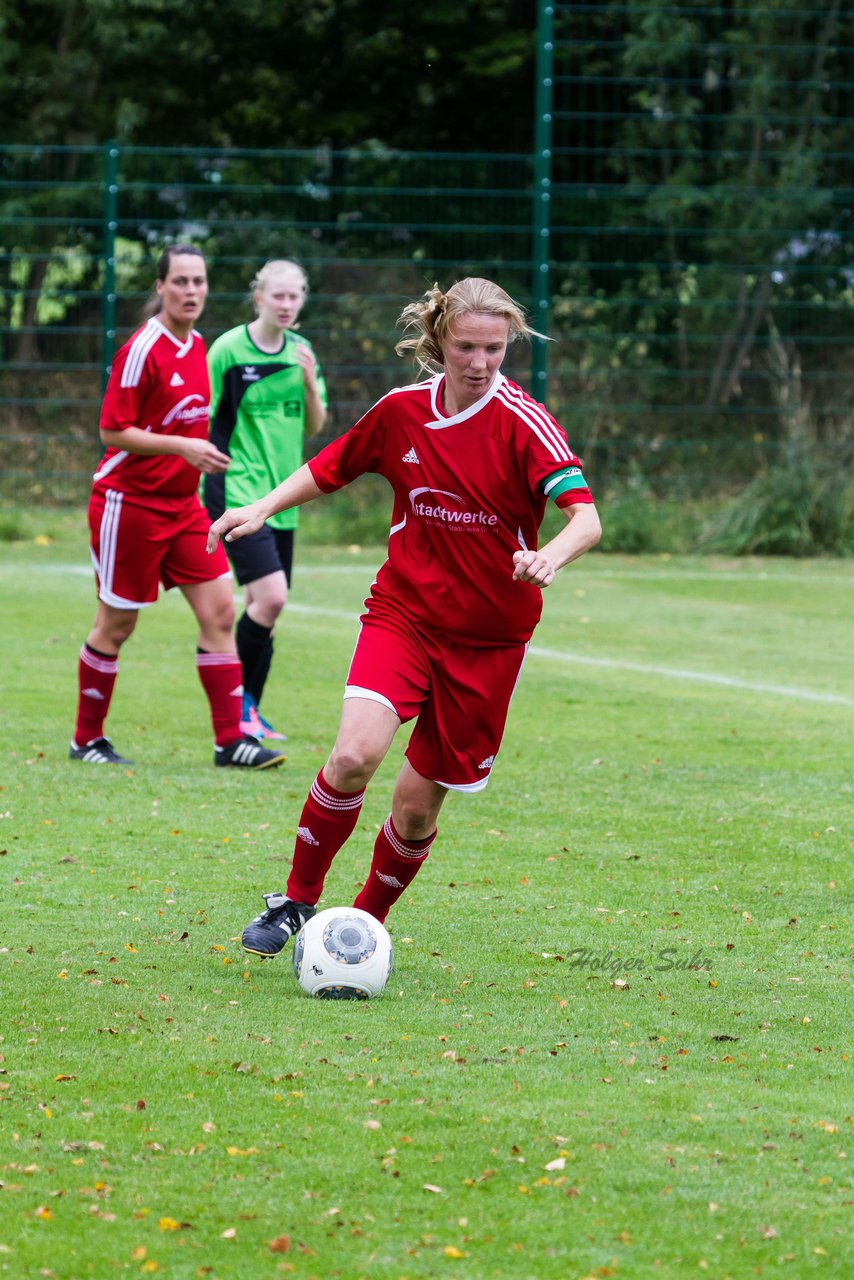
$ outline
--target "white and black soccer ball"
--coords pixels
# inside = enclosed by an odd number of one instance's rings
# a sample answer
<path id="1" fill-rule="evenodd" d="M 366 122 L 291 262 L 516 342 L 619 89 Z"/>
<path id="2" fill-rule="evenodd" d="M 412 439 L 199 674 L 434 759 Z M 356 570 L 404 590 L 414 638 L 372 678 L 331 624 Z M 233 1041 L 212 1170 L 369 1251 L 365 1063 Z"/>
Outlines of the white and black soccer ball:
<path id="1" fill-rule="evenodd" d="M 353 907 L 332 907 L 320 911 L 305 923 L 296 937 L 293 953 L 294 970 L 299 984 L 309 995 L 326 999 L 366 999 L 381 995 L 393 967 L 393 948 L 391 939 L 385 927 L 366 911 Z"/>

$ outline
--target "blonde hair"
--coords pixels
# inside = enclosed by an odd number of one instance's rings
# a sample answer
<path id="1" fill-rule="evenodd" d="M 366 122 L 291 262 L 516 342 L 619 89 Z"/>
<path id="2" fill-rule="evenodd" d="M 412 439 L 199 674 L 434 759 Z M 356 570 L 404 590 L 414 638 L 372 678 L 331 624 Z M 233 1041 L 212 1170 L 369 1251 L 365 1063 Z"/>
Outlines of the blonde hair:
<path id="1" fill-rule="evenodd" d="M 304 299 L 308 294 L 308 277 L 303 267 L 298 263 L 292 260 L 274 259 L 266 262 L 258 271 L 250 285 L 250 300 L 254 306 L 256 292 L 264 290 L 277 276 L 286 272 L 294 271 L 301 276 Z"/>
<path id="2" fill-rule="evenodd" d="M 456 282 L 444 294 L 436 283 L 419 301 L 408 304 L 399 315 L 397 323 L 405 332 L 412 331 L 412 336 L 401 339 L 394 349 L 399 356 L 411 350 L 420 370 L 427 372 L 440 372 L 444 365 L 443 343 L 455 320 L 472 312 L 503 317 L 509 324 L 508 342 L 544 336 L 529 326 L 524 310 L 500 286 L 485 278 L 467 277 Z"/>

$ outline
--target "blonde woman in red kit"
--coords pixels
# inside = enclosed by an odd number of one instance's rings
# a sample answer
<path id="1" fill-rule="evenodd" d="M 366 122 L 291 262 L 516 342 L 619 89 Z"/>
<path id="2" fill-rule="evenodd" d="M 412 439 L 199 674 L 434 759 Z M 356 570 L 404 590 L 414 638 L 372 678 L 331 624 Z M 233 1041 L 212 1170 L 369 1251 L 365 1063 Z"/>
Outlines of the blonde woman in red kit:
<path id="1" fill-rule="evenodd" d="M 299 821 L 291 870 L 284 892 L 265 895 L 266 909 L 245 928 L 243 948 L 259 955 L 273 956 L 315 911 L 331 861 L 355 828 L 367 786 L 403 722 L 415 721 L 389 814 L 376 840 L 369 875 L 354 903 L 381 921 L 422 866 L 436 836 L 438 814 L 449 791 L 476 792 L 486 787 L 499 748 L 509 705 L 542 604 L 542 593 L 560 570 L 598 542 L 601 530 L 593 499 L 563 430 L 545 409 L 500 372 L 508 343 L 532 334 L 521 308 L 492 281 L 467 277 L 442 293 L 436 286 L 398 318 L 407 335 L 396 347 L 399 354 L 412 350 L 426 380 L 390 391 L 353 426 L 263 499 L 225 514 L 212 525 L 207 548 L 214 553 L 220 537 L 237 539 L 256 530 L 270 514 L 332 492 L 367 472 L 384 475 L 395 492 L 387 558 L 371 587 L 346 683 L 340 729 L 332 752 L 311 787 Z M 567 520 L 559 533 L 538 550 L 537 533 L 548 499 L 554 500 Z"/>

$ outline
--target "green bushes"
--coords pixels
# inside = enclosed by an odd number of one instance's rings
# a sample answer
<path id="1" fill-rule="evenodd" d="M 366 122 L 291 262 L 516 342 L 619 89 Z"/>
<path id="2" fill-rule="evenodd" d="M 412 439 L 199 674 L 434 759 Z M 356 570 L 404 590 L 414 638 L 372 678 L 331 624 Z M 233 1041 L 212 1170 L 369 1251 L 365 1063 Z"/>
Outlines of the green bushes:
<path id="1" fill-rule="evenodd" d="M 854 483 L 845 473 L 834 470 L 826 463 L 797 467 L 783 463 L 759 475 L 730 503 L 707 522 L 698 541 L 698 550 L 735 555 L 759 554 L 796 556 L 829 555 L 844 556 L 854 553 Z"/>

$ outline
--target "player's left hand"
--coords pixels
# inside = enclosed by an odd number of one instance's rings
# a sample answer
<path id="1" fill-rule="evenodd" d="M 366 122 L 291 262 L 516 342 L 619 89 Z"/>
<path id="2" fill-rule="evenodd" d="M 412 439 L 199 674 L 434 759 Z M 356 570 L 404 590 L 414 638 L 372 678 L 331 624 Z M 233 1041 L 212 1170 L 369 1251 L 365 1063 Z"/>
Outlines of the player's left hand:
<path id="1" fill-rule="evenodd" d="M 529 582 L 541 588 L 545 588 L 553 582 L 556 575 L 556 568 L 540 551 L 530 550 L 520 550 L 513 554 L 514 568 L 513 578 L 520 581 Z"/>
<path id="2" fill-rule="evenodd" d="M 317 361 L 313 352 L 308 346 L 301 342 L 299 342 L 296 347 L 295 354 L 297 362 L 302 368 L 304 380 L 307 386 L 312 386 L 315 382 Z"/>

